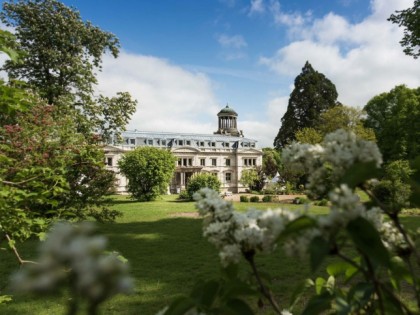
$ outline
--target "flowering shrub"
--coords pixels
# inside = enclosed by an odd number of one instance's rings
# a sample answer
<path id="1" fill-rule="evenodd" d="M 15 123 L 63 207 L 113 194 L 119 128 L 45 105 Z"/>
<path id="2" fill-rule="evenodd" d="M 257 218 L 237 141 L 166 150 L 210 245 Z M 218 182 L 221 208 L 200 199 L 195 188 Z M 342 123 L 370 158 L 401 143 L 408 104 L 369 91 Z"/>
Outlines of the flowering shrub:
<path id="1" fill-rule="evenodd" d="M 339 130 L 326 136 L 322 144 L 312 145 L 294 143 L 283 151 L 283 160 L 299 172 L 303 170 L 308 174 L 307 190 L 312 198 L 327 197 L 329 202 L 329 213 L 324 216 L 311 215 L 305 210 L 301 212 L 282 209 L 261 211 L 253 210 L 243 213 L 234 211 L 232 204 L 221 199 L 215 191 L 203 189 L 194 195 L 199 213 L 203 218 L 203 236 L 219 250 L 220 262 L 229 276 L 217 281 L 211 281 L 198 285 L 189 297 L 179 299 L 161 313 L 167 315 L 190 314 L 255 314 L 243 298 L 244 294 L 254 293 L 267 299 L 276 314 L 290 314 L 306 287 L 316 287 L 315 294 L 308 301 L 302 314 L 415 314 L 417 309 L 400 298 L 401 283 L 412 288 L 415 299 L 420 306 L 418 267 L 414 268 L 413 261 L 420 265 L 420 258 L 410 232 L 399 221 L 400 208 L 388 208 L 379 202 L 372 191 L 370 181 L 375 177 L 382 162 L 381 154 L 374 143 L 357 139 L 354 134 Z M 254 262 L 255 255 L 272 252 L 279 246 L 288 254 L 309 260 L 312 271 L 316 271 L 328 255 L 337 258 L 327 267 L 328 278 L 308 279 L 295 296 L 285 311 L 277 302 Z M 232 268 L 242 260 L 249 264 L 257 286 L 249 282 L 240 282 Z M 368 194 L 373 204 L 368 206 L 362 203 L 355 191 L 358 187 Z M 226 286 L 240 283 L 240 294 L 226 293 Z M 204 301 L 200 296 L 209 297 Z"/>

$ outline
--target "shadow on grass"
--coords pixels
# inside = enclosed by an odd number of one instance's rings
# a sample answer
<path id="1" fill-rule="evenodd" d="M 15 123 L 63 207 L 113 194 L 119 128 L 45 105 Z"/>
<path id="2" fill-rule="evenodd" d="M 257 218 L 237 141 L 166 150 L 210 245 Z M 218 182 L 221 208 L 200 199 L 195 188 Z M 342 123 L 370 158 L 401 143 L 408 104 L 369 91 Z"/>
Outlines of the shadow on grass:
<path id="1" fill-rule="evenodd" d="M 106 224 L 99 225 L 100 232 L 105 234 L 109 240 L 108 250 L 117 250 L 129 261 L 131 268 L 131 273 L 135 281 L 136 293 L 130 296 L 118 296 L 104 304 L 101 308 L 101 314 L 154 314 L 168 304 L 181 295 L 188 294 L 196 281 L 200 279 L 209 279 L 218 277 L 220 268 L 217 252 L 202 236 L 202 220 L 193 219 L 184 217 L 176 217 L 150 221 Z M 273 281 L 273 291 L 277 293 L 277 300 L 283 305 L 287 305 L 291 293 L 299 282 L 309 276 L 308 261 L 285 257 L 280 249 L 271 256 L 258 256 L 257 264 L 270 274 Z M 6 315 L 17 314 L 64 314 L 63 299 L 44 298 L 40 300 L 32 300 L 16 297 L 12 303 L 0 305 L 0 314 Z M 13 255 L 4 255 L 0 267 L 0 283 L 5 283 L 9 274 L 18 268 Z M 29 259 L 33 258 L 36 252 L 36 242 L 30 241 L 21 247 L 23 257 Z M 420 217 L 406 217 L 401 220 L 412 228 L 420 227 Z M 0 294 L 9 294 L 6 290 Z M 320 268 L 322 273 L 326 268 Z M 245 266 L 244 270 L 250 270 Z"/>

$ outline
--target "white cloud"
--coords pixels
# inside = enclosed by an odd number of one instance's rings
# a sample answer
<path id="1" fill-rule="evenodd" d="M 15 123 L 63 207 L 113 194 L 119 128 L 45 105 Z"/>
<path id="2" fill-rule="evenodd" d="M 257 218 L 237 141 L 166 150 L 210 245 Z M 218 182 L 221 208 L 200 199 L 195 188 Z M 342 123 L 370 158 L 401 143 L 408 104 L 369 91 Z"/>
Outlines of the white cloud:
<path id="1" fill-rule="evenodd" d="M 392 12 L 406 8 L 412 5 L 413 1 L 387 0 L 375 0 L 371 2 L 372 14 L 359 23 L 352 24 L 343 17 L 332 13 L 315 20 L 298 30 L 294 27 L 293 35 L 296 39 L 286 46 L 282 47 L 271 57 L 261 58 L 260 62 L 279 74 L 294 77 L 299 74 L 306 60 L 310 62 L 315 69 L 323 73 L 336 85 L 339 95 L 339 99 L 342 103 L 353 106 L 364 106 L 369 99 L 380 93 L 388 91 L 398 84 L 406 84 L 411 87 L 420 86 L 420 63 L 402 52 L 399 42 L 402 36 L 402 30 L 386 20 Z"/>
<path id="2" fill-rule="evenodd" d="M 281 6 L 279 1 L 277 0 L 271 0 L 270 5 L 270 11 L 274 19 L 274 23 L 284 25 L 291 27 L 300 26 L 307 22 L 311 18 L 311 14 L 312 13 L 308 12 L 303 15 L 301 13 L 295 12 L 291 13 L 287 13 L 281 10 Z"/>
<path id="3" fill-rule="evenodd" d="M 240 35 L 229 36 L 224 34 L 218 36 L 218 40 L 219 44 L 223 47 L 230 48 L 239 49 L 243 48 L 247 46 L 247 44 L 244 38 Z"/>
<path id="4" fill-rule="evenodd" d="M 276 97 L 269 101 L 265 108 L 266 115 L 265 119 L 261 121 L 251 120 L 239 120 L 238 124 L 238 128 L 244 131 L 245 137 L 249 137 L 255 139 L 257 139 L 260 147 L 273 147 L 273 142 L 279 130 L 281 117 L 284 115 L 287 109 L 288 102 L 289 96 L 283 96 L 281 97 Z"/>
<path id="5" fill-rule="evenodd" d="M 137 110 L 127 128 L 150 131 L 190 132 L 201 133 L 211 133 L 217 129 L 217 119 L 216 115 L 220 107 L 217 103 L 210 80 L 204 74 L 188 71 L 165 60 L 150 56 L 136 55 L 122 52 L 117 60 L 109 56 L 104 56 L 103 71 L 98 75 L 99 84 L 97 92 L 110 96 L 114 95 L 117 91 L 127 91 L 138 100 Z"/>
<path id="6" fill-rule="evenodd" d="M 265 9 L 264 0 L 251 0 L 251 2 L 249 12 L 250 15 L 261 13 L 265 12 Z"/>

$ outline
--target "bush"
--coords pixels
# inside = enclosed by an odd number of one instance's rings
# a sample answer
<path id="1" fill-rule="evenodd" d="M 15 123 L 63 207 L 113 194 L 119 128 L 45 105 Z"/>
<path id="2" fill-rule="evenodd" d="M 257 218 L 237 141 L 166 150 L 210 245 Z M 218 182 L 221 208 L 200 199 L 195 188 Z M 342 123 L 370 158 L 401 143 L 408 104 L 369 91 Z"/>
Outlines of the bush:
<path id="1" fill-rule="evenodd" d="M 251 196 L 250 198 L 250 202 L 259 202 L 260 200 L 258 196 Z"/>
<path id="2" fill-rule="evenodd" d="M 179 195 L 178 198 L 178 200 L 190 200 L 190 198 L 187 190 L 182 190 Z"/>
<path id="3" fill-rule="evenodd" d="M 263 202 L 272 202 L 272 196 L 270 195 L 265 195 L 262 199 Z"/>
<path id="4" fill-rule="evenodd" d="M 307 198 L 303 197 L 296 197 L 293 201 L 294 204 L 305 204 L 310 202 Z"/>
<path id="5" fill-rule="evenodd" d="M 199 173 L 191 178 L 189 182 L 188 181 L 187 190 L 186 188 L 189 198 L 189 200 L 193 200 L 193 194 L 203 188 L 210 188 L 218 192 L 220 192 L 220 188 L 221 184 L 218 178 L 212 174 L 208 173 Z"/>
<path id="6" fill-rule="evenodd" d="M 247 196 L 241 195 L 240 198 L 240 202 L 249 202 L 249 198 Z"/>
<path id="7" fill-rule="evenodd" d="M 275 190 L 271 188 L 268 188 L 266 189 L 262 192 L 266 195 L 271 195 L 276 194 L 276 191 Z"/>
<path id="8" fill-rule="evenodd" d="M 328 200 L 326 199 L 322 199 L 320 200 L 315 202 L 314 204 L 318 206 L 327 206 L 328 204 Z"/>

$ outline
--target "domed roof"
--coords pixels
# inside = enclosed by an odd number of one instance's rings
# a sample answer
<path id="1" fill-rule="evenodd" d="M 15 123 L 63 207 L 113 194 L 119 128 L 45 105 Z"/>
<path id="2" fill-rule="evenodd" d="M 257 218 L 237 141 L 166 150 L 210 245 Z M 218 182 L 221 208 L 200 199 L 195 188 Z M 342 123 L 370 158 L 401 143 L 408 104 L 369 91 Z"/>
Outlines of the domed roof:
<path id="1" fill-rule="evenodd" d="M 218 116 L 221 115 L 231 115 L 238 116 L 238 115 L 235 110 L 231 108 L 227 105 L 226 106 L 226 107 L 221 110 L 218 114 Z"/>

